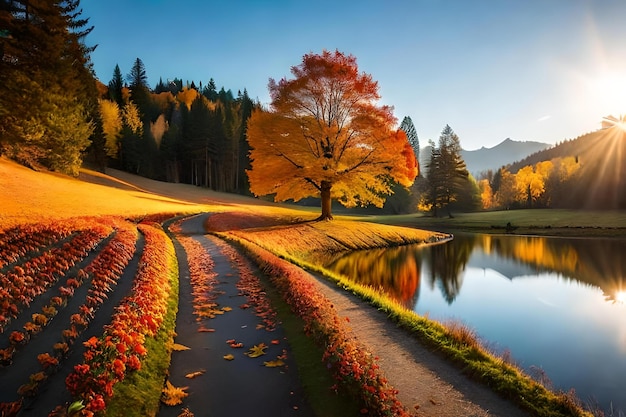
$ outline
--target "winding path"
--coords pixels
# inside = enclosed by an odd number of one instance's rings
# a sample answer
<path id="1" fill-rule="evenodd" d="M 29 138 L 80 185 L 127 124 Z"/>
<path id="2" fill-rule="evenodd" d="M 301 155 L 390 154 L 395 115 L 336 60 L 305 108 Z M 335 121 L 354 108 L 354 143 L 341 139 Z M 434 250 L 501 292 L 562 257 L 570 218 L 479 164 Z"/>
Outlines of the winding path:
<path id="1" fill-rule="evenodd" d="M 190 398 L 185 402 L 191 410 L 207 410 L 203 415 L 209 416 L 236 415 L 276 416 L 283 415 L 312 415 L 301 394 L 294 364 L 290 364 L 288 375 L 280 375 L 285 381 L 269 381 L 268 376 L 277 376 L 273 369 L 236 367 L 244 361 L 226 362 L 222 358 L 230 349 L 223 341 L 232 338 L 243 341 L 246 346 L 261 341 L 249 325 L 259 318 L 244 315 L 247 310 L 233 311 L 210 321 L 216 333 L 198 333 L 192 311 L 192 303 L 184 250 L 177 244 L 177 251 L 181 268 L 181 290 L 179 315 L 177 325 L 177 342 L 191 347 L 191 351 L 175 352 L 171 369 L 171 379 L 174 384 L 189 386 Z M 467 378 L 453 365 L 421 345 L 403 330 L 394 326 L 384 314 L 361 300 L 321 278 L 316 277 L 319 290 L 332 302 L 340 317 L 348 317 L 354 336 L 380 358 L 380 365 L 392 385 L 399 390 L 399 398 L 414 416 L 452 417 L 520 417 L 528 415 L 513 404 L 503 399 L 486 387 Z M 236 272 L 212 240 L 204 235 L 203 224 L 206 214 L 188 219 L 182 224 L 182 233 L 194 236 L 207 250 L 215 262 L 215 271 L 219 273 L 220 290 L 225 292 L 217 302 L 238 305 L 232 299 L 237 296 L 233 291 Z M 205 379 L 184 380 L 184 374 L 198 369 L 199 363 L 207 371 Z M 171 407 L 160 413 L 159 417 L 178 416 Z M 281 329 L 277 329 L 273 339 L 278 338 Z M 283 389 L 273 384 L 285 384 Z M 270 403 L 278 408 L 269 409 Z"/>
<path id="2" fill-rule="evenodd" d="M 242 309 L 238 307 L 248 301 L 236 287 L 239 277 L 238 270 L 215 242 L 213 237 L 204 235 L 203 222 L 207 215 L 200 215 L 185 220 L 181 226 L 183 235 L 190 236 L 201 244 L 213 260 L 218 284 L 214 287 L 215 301 L 219 308 L 230 307 L 230 311 L 199 323 L 193 312 L 193 295 L 187 254 L 181 244 L 175 239 L 175 246 L 179 264 L 180 288 L 175 342 L 191 349 L 173 352 L 168 380 L 176 387 L 189 387 L 186 391 L 189 395 L 177 406 L 161 406 L 158 417 L 177 417 L 186 409 L 195 415 L 204 417 L 241 416 L 273 417 L 288 416 L 312 417 L 313 413 L 306 402 L 294 362 L 283 333 L 279 325 L 272 331 L 256 328 L 261 321 L 251 308 Z M 261 343 L 268 345 L 265 355 L 255 358 L 243 355 L 248 349 Z M 287 350 L 286 366 L 271 368 L 263 366 L 263 361 L 272 361 L 283 354 L 283 349 Z M 243 344 L 243 348 L 232 348 L 226 341 L 232 339 Z M 187 374 L 201 371 L 205 372 L 194 378 L 187 378 Z M 212 328 L 213 332 L 199 331 L 200 325 Z M 228 361 L 222 357 L 233 354 L 234 360 Z M 242 256 L 238 261 L 244 261 Z"/>

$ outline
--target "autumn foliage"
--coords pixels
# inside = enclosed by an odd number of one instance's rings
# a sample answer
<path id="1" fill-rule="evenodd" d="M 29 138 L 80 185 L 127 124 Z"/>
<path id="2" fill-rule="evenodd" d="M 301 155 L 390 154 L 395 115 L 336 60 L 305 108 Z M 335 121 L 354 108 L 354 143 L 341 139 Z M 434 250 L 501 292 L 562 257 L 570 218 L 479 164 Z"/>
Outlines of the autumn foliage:
<path id="1" fill-rule="evenodd" d="M 159 331 L 171 290 L 169 284 L 169 264 L 174 258 L 172 243 L 158 226 L 132 223 L 118 218 L 97 218 L 93 217 L 60 221 L 50 225 L 29 225 L 8 229 L 0 233 L 0 374 L 3 382 L 3 394 L 0 400 L 0 415 L 12 417 L 47 393 L 41 387 L 60 381 L 62 386 L 63 376 L 60 367 L 74 367 L 67 379 L 67 389 L 77 402 L 60 405 L 51 415 L 66 416 L 78 404 L 76 411 L 85 417 L 104 410 L 113 393 L 113 387 L 129 373 L 139 369 L 147 352 L 145 342 Z M 140 230 L 143 237 L 142 256 L 135 272 L 130 265 L 136 250 Z M 77 363 L 72 353 L 81 344 L 85 349 L 82 363 Z M 115 312 L 112 317 L 102 317 L 105 305 Z M 129 293 L 123 298 L 126 288 L 130 288 Z"/>
<path id="2" fill-rule="evenodd" d="M 254 260 L 269 276 L 273 284 L 280 292 L 295 314 L 304 320 L 306 334 L 325 349 L 323 359 L 326 365 L 337 381 L 334 389 L 358 397 L 362 404 L 364 413 L 374 416 L 409 416 L 397 397 L 398 391 L 390 385 L 380 369 L 376 358 L 352 336 L 344 320 L 340 318 L 330 301 L 323 296 L 316 287 L 314 281 L 307 272 L 259 247 L 241 240 Z"/>
<path id="3" fill-rule="evenodd" d="M 248 175 L 252 192 L 257 195 L 273 195 L 276 201 L 295 200 L 313 196 L 322 198 L 322 220 L 331 218 L 331 199 L 336 199 L 347 207 L 372 204 L 381 207 L 394 182 L 407 186 L 411 185 L 417 173 L 417 165 L 413 151 L 403 131 L 393 129 L 396 121 L 389 106 L 378 106 L 378 85 L 369 74 L 359 73 L 355 57 L 338 52 L 325 51 L 320 54 L 306 54 L 300 65 L 292 67 L 293 79 L 270 80 L 269 89 L 272 101 L 270 111 L 255 110 L 248 124 L 247 138 L 252 149 L 250 155 L 252 162 Z"/>

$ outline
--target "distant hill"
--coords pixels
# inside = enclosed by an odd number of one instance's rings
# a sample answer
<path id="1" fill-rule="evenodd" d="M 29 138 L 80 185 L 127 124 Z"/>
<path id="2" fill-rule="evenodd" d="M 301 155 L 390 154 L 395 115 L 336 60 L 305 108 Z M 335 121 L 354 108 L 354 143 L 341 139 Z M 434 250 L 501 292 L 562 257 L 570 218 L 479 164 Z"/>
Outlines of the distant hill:
<path id="1" fill-rule="evenodd" d="M 491 148 L 482 147 L 481 149 L 470 151 L 462 150 L 461 154 L 467 166 L 469 172 L 476 177 L 483 171 L 491 170 L 495 171 L 504 166 L 511 164 L 539 151 L 549 148 L 551 145 L 544 143 L 528 141 L 515 141 L 508 138 L 499 144 Z M 420 150 L 420 163 L 423 170 L 426 167 L 430 156 L 430 145 Z"/>

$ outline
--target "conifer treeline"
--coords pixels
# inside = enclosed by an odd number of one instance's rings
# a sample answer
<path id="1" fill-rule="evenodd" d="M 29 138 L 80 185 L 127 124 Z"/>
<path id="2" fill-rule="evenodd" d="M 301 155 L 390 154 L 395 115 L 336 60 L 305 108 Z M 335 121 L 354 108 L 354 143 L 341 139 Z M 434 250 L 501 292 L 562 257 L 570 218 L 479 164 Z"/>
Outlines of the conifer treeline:
<path id="1" fill-rule="evenodd" d="M 93 48 L 86 47 L 82 40 L 93 28 L 88 26 L 88 19 L 82 18 L 78 0 L 53 1 L 49 0 L 0 0 L 0 155 L 5 154 L 29 166 L 45 166 L 54 170 L 76 174 L 80 166 L 82 153 L 90 145 L 90 138 L 98 135 L 98 111 L 96 83 L 92 73 L 89 55 Z"/>
<path id="2" fill-rule="evenodd" d="M 179 78 L 165 84 L 161 79 L 153 91 L 148 86 L 143 63 L 138 57 L 127 77 L 128 86 L 124 84 L 119 67 L 114 68 L 113 77 L 100 100 L 100 104 L 105 142 L 104 148 L 109 158 L 110 165 L 136 174 L 159 180 L 188 183 L 227 192 L 248 192 L 245 170 L 249 167 L 247 142 L 245 137 L 246 125 L 254 107 L 259 105 L 250 99 L 245 89 L 234 97 L 231 91 L 223 88 L 217 91 L 214 80 L 210 80 L 204 87 L 193 83 L 184 85 Z"/>
<path id="3" fill-rule="evenodd" d="M 230 90 L 217 90 L 212 78 L 206 86 L 185 85 L 178 79 L 165 83 L 161 80 L 153 91 L 148 85 L 145 68 L 140 59 L 135 61 L 125 78 L 117 65 L 107 86 L 96 80 L 89 54 L 96 48 L 86 46 L 84 39 L 92 30 L 87 19 L 81 17 L 80 0 L 0 0 L 0 153 L 34 168 L 41 167 L 76 175 L 86 157 L 101 169 L 111 166 L 151 178 L 206 186 L 221 191 L 248 192 L 245 170 L 248 166 L 248 149 L 245 134 L 246 122 L 256 104 L 248 97 L 246 90 L 234 97 Z"/>

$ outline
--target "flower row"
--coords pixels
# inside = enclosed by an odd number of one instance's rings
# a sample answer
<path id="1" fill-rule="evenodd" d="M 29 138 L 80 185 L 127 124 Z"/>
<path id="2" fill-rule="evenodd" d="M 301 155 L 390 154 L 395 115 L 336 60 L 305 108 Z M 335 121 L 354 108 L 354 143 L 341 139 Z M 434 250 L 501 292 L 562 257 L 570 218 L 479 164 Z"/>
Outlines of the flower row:
<path id="1" fill-rule="evenodd" d="M 8 265 L 16 262 L 21 258 L 27 257 L 31 253 L 35 253 L 40 251 L 49 245 L 66 237 L 71 234 L 71 230 L 64 226 L 58 224 L 47 226 L 36 224 L 16 227 L 0 232 L 0 270 Z"/>
<path id="2" fill-rule="evenodd" d="M 409 415 L 397 398 L 398 391 L 391 386 L 383 375 L 377 364 L 377 359 L 363 346 L 357 343 L 350 335 L 347 327 L 337 314 L 333 306 L 317 289 L 312 277 L 303 270 L 259 247 L 242 241 L 251 255 L 269 277 L 291 308 L 305 323 L 305 331 L 316 343 L 325 348 L 324 360 L 342 388 L 360 398 L 364 408 L 363 412 L 370 415 L 385 416 L 405 416 Z"/>
<path id="3" fill-rule="evenodd" d="M 77 312 L 73 314 L 66 313 L 65 316 L 69 318 L 66 329 L 51 338 L 59 338 L 43 348 L 48 350 L 36 356 L 42 370 L 32 373 L 27 382 L 18 388 L 17 392 L 20 397 L 32 397 L 36 394 L 40 385 L 56 372 L 57 366 L 67 355 L 72 344 L 88 326 L 96 311 L 107 297 L 106 293 L 110 292 L 133 255 L 137 238 L 137 228 L 131 223 L 120 221 L 110 223 L 117 231 L 102 249 L 96 254 L 87 267 L 68 277 L 64 283 L 57 288 L 58 295 L 51 296 L 49 304 L 42 307 L 41 312 L 32 314 L 32 321 L 28 321 L 24 326 L 24 331 L 13 331 L 10 336 L 10 344 L 7 348 L 0 350 L 4 363 L 10 364 L 10 360 L 17 349 L 26 345 L 35 334 L 46 330 L 46 326 L 57 313 L 67 308 Z M 84 304 L 79 305 L 80 301 L 74 298 L 74 291 L 88 283 L 89 287 L 83 293 Z M 20 400 L 15 404 L 21 404 Z"/>
<path id="4" fill-rule="evenodd" d="M 83 363 L 75 365 L 73 372 L 66 378 L 66 386 L 76 400 L 82 400 L 85 407 L 80 414 L 84 416 L 90 416 L 105 410 L 107 401 L 113 396 L 113 386 L 118 382 L 123 380 L 128 372 L 140 369 L 142 359 L 147 353 L 144 343 L 147 337 L 154 337 L 158 331 L 167 312 L 167 301 L 171 289 L 169 279 L 170 263 L 174 253 L 173 245 L 163 231 L 157 227 L 143 224 L 138 226 L 145 238 L 145 244 L 131 294 L 122 300 L 111 320 L 100 337 L 93 337 L 84 343 L 86 349 Z M 62 406 L 51 415 L 61 415 Z"/>
<path id="5" fill-rule="evenodd" d="M 5 274 L 0 274 L 0 334 L 12 318 L 17 318 L 21 310 L 26 307 L 38 296 L 44 293 L 72 268 L 75 264 L 83 259 L 112 231 L 111 227 L 96 223 L 93 227 L 79 231 L 70 241 L 54 247 L 34 258 L 28 260 L 20 265 L 16 265 Z"/>

